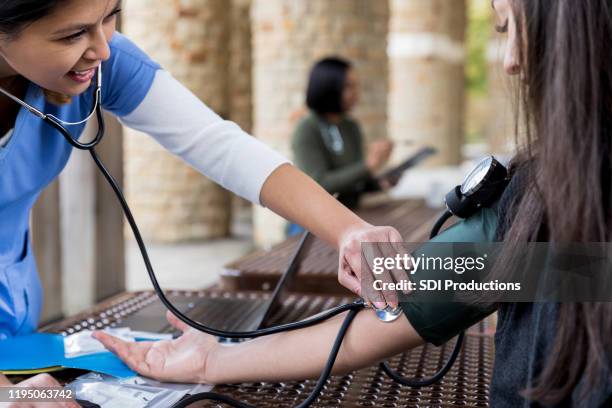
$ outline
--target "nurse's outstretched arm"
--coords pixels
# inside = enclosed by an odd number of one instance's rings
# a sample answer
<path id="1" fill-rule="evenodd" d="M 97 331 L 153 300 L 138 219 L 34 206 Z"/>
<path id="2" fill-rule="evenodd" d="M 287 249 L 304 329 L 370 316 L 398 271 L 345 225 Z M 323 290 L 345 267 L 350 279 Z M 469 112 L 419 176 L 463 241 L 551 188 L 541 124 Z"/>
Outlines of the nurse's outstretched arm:
<path id="1" fill-rule="evenodd" d="M 125 125 L 151 135 L 169 151 L 180 157 L 200 172 L 225 188 L 257 204 L 262 204 L 286 218 L 301 225 L 340 250 L 339 280 L 341 284 L 358 295 L 380 303 L 378 307 L 384 307 L 385 303 L 395 306 L 398 300 L 393 292 L 373 293 L 370 297 L 360 294 L 363 279 L 372 277 L 371 270 L 361 270 L 361 242 L 402 242 L 402 237 L 395 229 L 388 227 L 374 227 L 359 218 L 335 200 L 314 181 L 289 163 L 287 159 L 255 138 L 242 131 L 237 124 L 221 118 L 166 71 L 158 70 L 148 92 L 140 104 L 130 113 L 119 118 Z M 397 271 L 393 277 L 397 281 L 409 278 L 401 271 Z M 392 281 L 391 277 L 381 276 L 382 281 Z"/>
<path id="2" fill-rule="evenodd" d="M 341 314 L 320 324 L 303 329 L 262 337 L 235 345 L 221 345 L 213 337 L 190 328 L 169 313 L 168 319 L 173 325 L 184 332 L 182 336 L 172 341 L 127 343 L 99 331 L 94 335 L 133 369 L 143 375 L 163 381 L 186 382 L 197 382 L 210 384 L 233 383 L 257 381 L 285 381 L 317 378 L 322 371 L 345 315 Z M 403 351 L 421 345 L 423 341 L 406 318 L 402 317 L 391 323 L 382 323 L 369 309 L 358 313 L 348 330 L 333 369 L 332 374 L 341 374 L 369 366 Z"/>
<path id="3" fill-rule="evenodd" d="M 374 275 L 362 258 L 361 242 L 382 243 L 382 248 L 390 252 L 395 249 L 387 243 L 399 243 L 403 241 L 399 232 L 391 227 L 379 227 L 370 225 L 340 203 L 311 178 L 292 165 L 284 164 L 275 169 L 266 180 L 261 190 L 259 199 L 261 203 L 276 213 L 295 222 L 322 239 L 339 249 L 340 253 L 338 279 L 341 284 L 359 296 L 374 303 L 381 309 L 387 304 L 393 307 L 399 306 L 397 295 L 393 290 L 380 292 L 369 290 Z M 405 271 L 397 269 L 394 273 L 395 282 L 410 279 Z M 395 251 L 386 256 L 393 256 L 404 249 L 399 244 Z M 384 281 L 393 281 L 387 276 L 379 276 Z"/>
<path id="4" fill-rule="evenodd" d="M 264 183 L 260 195 L 261 203 L 276 213 L 299 224 L 322 239 L 335 246 L 340 248 L 343 235 L 352 230 L 371 226 L 341 204 L 312 179 L 292 165 L 286 164 L 275 169 Z"/>

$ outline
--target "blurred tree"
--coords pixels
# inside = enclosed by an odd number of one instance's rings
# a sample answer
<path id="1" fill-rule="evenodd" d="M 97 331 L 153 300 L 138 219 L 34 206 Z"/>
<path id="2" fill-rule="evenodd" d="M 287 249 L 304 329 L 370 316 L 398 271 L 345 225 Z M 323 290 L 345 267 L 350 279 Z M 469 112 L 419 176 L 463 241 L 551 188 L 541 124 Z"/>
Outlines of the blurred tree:
<path id="1" fill-rule="evenodd" d="M 467 58 L 465 70 L 467 91 L 466 136 L 466 143 L 480 143 L 484 142 L 490 107 L 488 106 L 489 92 L 487 50 L 491 36 L 491 24 L 492 12 L 490 0 L 468 0 L 468 23 L 466 39 L 467 45 Z"/>
<path id="2" fill-rule="evenodd" d="M 468 59 L 466 69 L 468 92 L 479 95 L 484 95 L 487 90 L 487 72 L 486 49 L 490 37 L 491 17 L 491 8 L 489 0 L 469 0 L 468 5 L 468 17 L 469 21 L 467 34 L 468 54 Z"/>

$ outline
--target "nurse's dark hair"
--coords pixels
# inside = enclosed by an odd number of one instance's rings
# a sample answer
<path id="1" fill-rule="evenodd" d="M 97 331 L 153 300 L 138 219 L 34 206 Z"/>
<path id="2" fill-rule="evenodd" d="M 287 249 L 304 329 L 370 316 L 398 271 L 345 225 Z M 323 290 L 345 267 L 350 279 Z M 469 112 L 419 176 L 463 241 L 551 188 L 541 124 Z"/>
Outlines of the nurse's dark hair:
<path id="1" fill-rule="evenodd" d="M 504 256 L 500 264 L 518 262 L 521 244 L 530 241 L 573 242 L 609 242 L 612 238 L 612 50 L 609 44 L 612 33 L 612 3 L 608 0 L 556 1 L 542 0 L 510 0 L 514 15 L 518 16 L 519 59 L 524 82 L 517 86 L 517 123 L 525 124 L 526 130 L 517 140 L 521 153 L 515 157 L 512 169 L 520 177 L 522 193 L 514 195 L 504 206 L 501 236 L 505 242 Z M 545 405 L 559 404 L 575 392 L 584 397 L 596 387 L 609 387 L 609 366 L 612 353 L 612 303 L 560 303 L 556 334 L 552 349 L 533 387 L 523 391 L 524 395 Z"/>
<path id="2" fill-rule="evenodd" d="M 9 38 L 18 36 L 20 32 L 30 24 L 52 13 L 56 7 L 67 0 L 0 0 L 0 34 Z"/>
<path id="3" fill-rule="evenodd" d="M 346 80 L 346 75 L 348 71 L 352 66 L 350 62 L 338 57 L 328 57 L 316 62 L 311 71 L 308 82 L 306 97 L 306 104 L 312 110 L 320 114 L 333 113 L 343 113 L 342 100 L 343 92 Z"/>
<path id="4" fill-rule="evenodd" d="M 0 35 L 9 40 L 17 38 L 24 28 L 36 21 L 49 15 L 60 5 L 67 0 L 0 0 Z M 45 97 L 50 102 L 59 105 L 69 103 L 72 99 L 68 96 L 51 91 L 45 90 Z"/>

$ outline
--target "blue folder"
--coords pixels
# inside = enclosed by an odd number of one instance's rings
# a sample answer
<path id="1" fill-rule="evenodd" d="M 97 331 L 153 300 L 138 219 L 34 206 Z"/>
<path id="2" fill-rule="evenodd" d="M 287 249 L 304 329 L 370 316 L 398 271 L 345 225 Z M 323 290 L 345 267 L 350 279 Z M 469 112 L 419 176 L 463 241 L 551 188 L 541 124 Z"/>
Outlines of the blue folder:
<path id="1" fill-rule="evenodd" d="M 66 358 L 64 354 L 64 340 L 61 335 L 36 333 L 29 335 L 0 340 L 0 371 L 27 371 L 43 369 L 59 366 L 67 368 L 73 368 L 93 371 L 121 378 L 128 378 L 138 375 L 111 352 L 104 352 L 72 358 Z"/>

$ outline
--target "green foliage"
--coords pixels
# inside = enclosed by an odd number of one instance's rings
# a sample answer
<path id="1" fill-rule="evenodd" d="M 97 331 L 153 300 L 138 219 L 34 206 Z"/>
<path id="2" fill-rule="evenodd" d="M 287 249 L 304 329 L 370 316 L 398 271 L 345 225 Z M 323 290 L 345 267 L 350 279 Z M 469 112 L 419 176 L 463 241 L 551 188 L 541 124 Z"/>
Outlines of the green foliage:
<path id="1" fill-rule="evenodd" d="M 491 32 L 491 8 L 489 0 L 468 0 L 468 12 L 467 47 L 467 55 L 466 73 L 468 92 L 473 95 L 485 95 L 487 88 L 487 71 L 486 50 Z"/>

